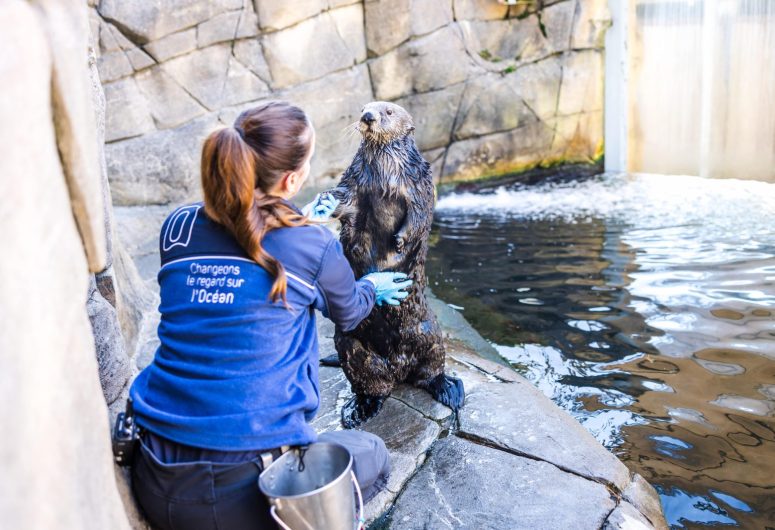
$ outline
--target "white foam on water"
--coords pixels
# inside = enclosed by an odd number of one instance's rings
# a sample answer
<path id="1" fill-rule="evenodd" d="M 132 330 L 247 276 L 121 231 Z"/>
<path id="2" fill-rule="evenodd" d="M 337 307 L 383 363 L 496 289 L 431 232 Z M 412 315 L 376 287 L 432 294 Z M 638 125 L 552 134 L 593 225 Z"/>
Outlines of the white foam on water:
<path id="1" fill-rule="evenodd" d="M 725 230 L 740 230 L 739 235 L 751 236 L 764 232 L 770 235 L 775 214 L 775 184 L 753 181 L 730 179 L 707 179 L 690 176 L 635 174 L 604 174 L 588 180 L 499 189 L 485 193 L 456 193 L 442 197 L 435 208 L 443 214 L 455 212 L 523 218 L 532 220 L 561 219 L 571 222 L 594 218 L 617 220 L 632 226 L 648 229 L 696 225 Z"/>

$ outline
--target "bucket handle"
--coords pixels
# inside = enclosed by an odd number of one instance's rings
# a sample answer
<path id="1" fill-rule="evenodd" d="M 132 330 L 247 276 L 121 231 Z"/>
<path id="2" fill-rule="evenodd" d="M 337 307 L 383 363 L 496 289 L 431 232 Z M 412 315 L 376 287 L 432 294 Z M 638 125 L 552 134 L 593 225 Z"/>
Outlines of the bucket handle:
<path id="1" fill-rule="evenodd" d="M 355 475 L 355 474 L 351 469 L 351 477 L 358 499 L 359 506 L 358 515 L 358 523 L 357 530 L 363 530 L 365 527 L 364 509 L 363 504 L 363 499 L 360 487 Z"/>
<path id="2" fill-rule="evenodd" d="M 293 530 L 285 524 L 277 514 L 276 511 L 276 506 L 272 505 L 270 509 L 270 513 L 273 518 L 278 525 L 284 530 Z"/>
<path id="3" fill-rule="evenodd" d="M 358 525 L 356 530 L 363 530 L 365 524 L 362 495 L 359 484 L 353 471 L 351 469 L 351 477 L 358 499 Z M 270 514 L 278 525 L 284 530 L 293 530 L 284 523 L 276 512 L 276 506 L 272 505 L 270 509 Z"/>

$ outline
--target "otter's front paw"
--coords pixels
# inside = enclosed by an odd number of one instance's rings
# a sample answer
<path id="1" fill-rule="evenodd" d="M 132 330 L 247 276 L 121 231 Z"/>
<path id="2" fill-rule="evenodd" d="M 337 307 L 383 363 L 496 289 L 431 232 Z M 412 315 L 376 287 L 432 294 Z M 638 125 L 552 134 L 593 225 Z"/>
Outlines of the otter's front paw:
<path id="1" fill-rule="evenodd" d="M 405 236 L 401 234 L 397 234 L 394 236 L 395 242 L 395 246 L 397 254 L 398 253 L 403 253 L 405 246 Z"/>

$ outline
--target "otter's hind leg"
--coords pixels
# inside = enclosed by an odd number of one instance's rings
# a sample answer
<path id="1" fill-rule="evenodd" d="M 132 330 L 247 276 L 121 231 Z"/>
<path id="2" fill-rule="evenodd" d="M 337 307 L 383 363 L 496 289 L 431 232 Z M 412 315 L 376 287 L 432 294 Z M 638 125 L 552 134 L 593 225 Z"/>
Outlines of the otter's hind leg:
<path id="1" fill-rule="evenodd" d="M 465 392 L 463 383 L 461 379 L 441 373 L 431 380 L 417 385 L 428 391 L 434 399 L 456 411 L 463 407 L 465 399 Z"/>
<path id="2" fill-rule="evenodd" d="M 365 348 L 360 341 L 352 337 L 337 333 L 335 337 L 336 348 L 339 353 L 342 367 L 355 395 L 345 404 L 342 410 L 342 425 L 346 428 L 354 428 L 378 414 L 394 386 L 393 375 L 389 367 L 387 360 Z"/>
<path id="3" fill-rule="evenodd" d="M 425 355 L 420 360 L 421 364 L 415 370 L 413 379 L 416 386 L 425 390 L 436 400 L 456 411 L 464 406 L 465 392 L 463 382 L 458 378 L 446 375 L 444 371 L 444 364 L 445 354 L 443 345 L 440 337 L 434 337 L 435 339 Z"/>

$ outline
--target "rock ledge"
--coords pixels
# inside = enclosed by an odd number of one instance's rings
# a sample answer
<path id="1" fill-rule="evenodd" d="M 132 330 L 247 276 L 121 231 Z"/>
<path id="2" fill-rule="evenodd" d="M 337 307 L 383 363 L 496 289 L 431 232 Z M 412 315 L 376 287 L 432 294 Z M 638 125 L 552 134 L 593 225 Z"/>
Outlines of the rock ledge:
<path id="1" fill-rule="evenodd" d="M 467 392 L 466 406 L 457 416 L 422 391 L 406 386 L 395 390 L 380 415 L 362 427 L 384 438 L 394 463 L 387 489 L 365 506 L 371 530 L 456 528 L 465 529 L 537 529 L 576 528 L 580 529 L 667 528 L 656 491 L 639 475 L 631 473 L 618 459 L 599 444 L 584 428 L 511 369 L 479 355 L 477 348 L 487 343 L 439 300 L 431 300 L 446 337 L 448 371 L 463 379 Z M 338 429 L 340 408 L 350 395 L 349 385 L 340 369 L 321 367 L 321 410 L 313 425 L 321 432 Z M 333 352 L 333 325 L 321 317 L 319 327 L 322 357 Z"/>

